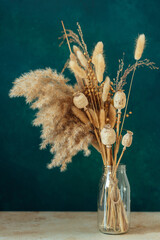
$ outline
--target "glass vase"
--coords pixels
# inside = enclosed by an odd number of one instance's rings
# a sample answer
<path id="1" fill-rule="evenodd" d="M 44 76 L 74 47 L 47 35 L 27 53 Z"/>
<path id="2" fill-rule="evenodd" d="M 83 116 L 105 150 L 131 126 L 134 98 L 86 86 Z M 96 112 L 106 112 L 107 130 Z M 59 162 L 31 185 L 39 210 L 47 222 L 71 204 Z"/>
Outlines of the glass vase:
<path id="1" fill-rule="evenodd" d="M 103 233 L 110 234 L 120 234 L 125 233 L 129 230 L 130 214 L 130 187 L 126 173 L 126 166 L 124 165 L 119 165 L 119 166 L 116 172 L 114 172 L 114 169 L 110 166 L 108 166 L 104 167 L 103 175 L 102 175 L 99 186 L 98 209 L 98 226 L 99 230 Z"/>

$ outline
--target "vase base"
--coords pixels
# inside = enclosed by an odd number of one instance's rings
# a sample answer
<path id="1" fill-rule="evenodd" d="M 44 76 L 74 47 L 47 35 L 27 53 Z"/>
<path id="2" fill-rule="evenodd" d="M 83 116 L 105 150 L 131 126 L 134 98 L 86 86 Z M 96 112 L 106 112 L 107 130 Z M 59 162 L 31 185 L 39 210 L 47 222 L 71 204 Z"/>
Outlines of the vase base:
<path id="1" fill-rule="evenodd" d="M 103 227 L 100 227 L 99 230 L 101 233 L 111 235 L 119 235 L 127 233 L 129 230 L 129 229 L 125 231 L 121 232 L 123 231 L 115 231 L 112 229 L 107 229 Z"/>

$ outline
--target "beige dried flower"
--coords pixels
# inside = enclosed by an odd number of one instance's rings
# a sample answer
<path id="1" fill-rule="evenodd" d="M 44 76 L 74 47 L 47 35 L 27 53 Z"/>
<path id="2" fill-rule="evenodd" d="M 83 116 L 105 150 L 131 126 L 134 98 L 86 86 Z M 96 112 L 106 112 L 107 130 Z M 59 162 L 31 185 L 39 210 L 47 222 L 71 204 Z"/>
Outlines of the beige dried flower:
<path id="1" fill-rule="evenodd" d="M 86 107 L 88 104 L 88 100 L 86 96 L 82 93 L 80 92 L 76 92 L 78 93 L 75 93 L 73 98 L 73 102 L 76 107 L 80 109 L 85 108 L 86 108 Z"/>
<path id="2" fill-rule="evenodd" d="M 85 113 L 78 108 L 74 106 L 71 107 L 72 111 L 76 117 L 80 119 L 83 123 L 90 125 L 90 122 Z"/>
<path id="3" fill-rule="evenodd" d="M 122 91 L 120 90 L 116 92 L 113 99 L 114 103 L 114 106 L 115 108 L 120 110 L 124 108 L 126 104 L 126 94 Z"/>
<path id="4" fill-rule="evenodd" d="M 133 132 L 129 131 L 127 131 L 127 133 L 123 136 L 122 141 L 122 145 L 125 147 L 130 147 L 132 143 L 132 137 L 133 139 L 132 135 L 133 137 Z"/>
<path id="5" fill-rule="evenodd" d="M 79 61 L 84 68 L 86 69 L 88 65 L 87 59 L 85 57 L 81 51 L 77 51 L 77 57 L 79 60 Z"/>
<path id="6" fill-rule="evenodd" d="M 116 139 L 116 134 L 114 129 L 112 128 L 111 128 L 110 124 L 105 125 L 104 127 L 101 131 L 101 139 L 103 144 L 109 146 L 109 147 L 113 144 L 115 143 Z"/>
<path id="7" fill-rule="evenodd" d="M 98 54 L 96 58 L 96 60 L 95 69 L 98 82 L 101 83 L 103 80 L 103 76 L 105 68 L 105 63 L 104 58 L 102 54 Z"/>
<path id="8" fill-rule="evenodd" d="M 75 75 L 76 76 L 81 77 L 79 78 L 85 79 L 87 76 L 85 70 L 80 67 L 77 62 L 76 62 L 72 60 L 70 60 L 69 65 L 69 67 L 71 70 Z"/>
<path id="9" fill-rule="evenodd" d="M 103 54 L 103 42 L 98 42 L 95 47 L 94 51 L 93 52 L 92 59 L 92 63 L 95 65 L 97 61 L 97 55 L 99 54 Z"/>
<path id="10" fill-rule="evenodd" d="M 145 45 L 145 35 L 144 34 L 140 34 L 137 40 L 136 45 L 135 52 L 134 56 L 135 60 L 139 60 L 141 57 L 143 53 Z"/>

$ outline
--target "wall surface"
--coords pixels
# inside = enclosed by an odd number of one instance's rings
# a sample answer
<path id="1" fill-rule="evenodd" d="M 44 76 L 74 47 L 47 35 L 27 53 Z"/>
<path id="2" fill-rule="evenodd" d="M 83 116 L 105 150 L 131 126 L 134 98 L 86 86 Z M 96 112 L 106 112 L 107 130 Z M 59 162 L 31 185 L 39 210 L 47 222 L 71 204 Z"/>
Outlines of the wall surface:
<path id="1" fill-rule="evenodd" d="M 133 56 L 135 41 L 138 34 L 145 33 L 147 38 L 147 43 L 143 58 L 148 58 L 160 65 L 160 1 L 138 0 L 131 1 L 127 0 L 96 0 L 64 1 L 50 0 L 46 1 L 40 0 L 0 0 L 0 90 L 1 106 L 0 129 L 1 138 L 0 151 L 0 210 L 16 210 L 83 211 L 89 211 L 96 210 L 98 184 L 102 171 L 102 161 L 100 156 L 93 148 L 91 156 L 87 158 L 81 153 L 74 157 L 66 172 L 60 173 L 58 167 L 49 171 L 46 167 L 52 157 L 48 150 L 39 151 L 40 137 L 40 128 L 31 127 L 31 123 L 34 118 L 35 112 L 30 109 L 23 98 L 9 100 L 8 93 L 14 79 L 23 73 L 40 68 L 50 67 L 60 72 L 69 55 L 67 45 L 63 45 L 60 49 L 58 38 L 61 34 L 62 27 L 59 20 L 63 20 L 67 28 L 76 30 L 76 22 L 80 23 L 84 34 L 84 38 L 88 46 L 89 51 L 92 52 L 94 45 L 100 40 L 104 42 L 105 55 L 107 63 L 107 74 L 113 79 L 116 75 L 119 60 L 125 51 L 125 66 L 134 63 Z M 136 72 L 129 105 L 129 109 L 134 114 L 125 122 L 125 128 L 134 131 L 134 139 L 132 147 L 124 154 L 123 163 L 127 165 L 127 172 L 131 187 L 131 202 L 133 211 L 160 211 L 160 134 L 159 121 L 160 113 L 159 109 L 160 103 L 159 93 L 160 85 L 160 71 L 154 71 L 144 68 Z M 70 77 L 72 85 L 75 81 L 67 69 L 65 75 Z"/>

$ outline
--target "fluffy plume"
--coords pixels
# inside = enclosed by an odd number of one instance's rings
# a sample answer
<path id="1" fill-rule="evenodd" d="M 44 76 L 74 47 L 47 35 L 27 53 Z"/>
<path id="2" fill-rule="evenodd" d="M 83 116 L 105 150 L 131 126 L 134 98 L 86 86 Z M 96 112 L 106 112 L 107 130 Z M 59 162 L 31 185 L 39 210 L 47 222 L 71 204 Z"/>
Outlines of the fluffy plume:
<path id="1" fill-rule="evenodd" d="M 81 51 L 80 50 L 75 44 L 73 47 L 73 50 L 74 52 L 77 56 L 77 51 Z"/>
<path id="2" fill-rule="evenodd" d="M 77 57 L 82 66 L 86 69 L 88 64 L 87 60 L 81 51 L 77 51 Z"/>
<path id="3" fill-rule="evenodd" d="M 96 74 L 98 82 L 100 82 L 100 84 L 103 80 L 103 76 L 105 68 L 105 63 L 104 58 L 102 54 L 98 54 L 96 58 L 97 60 L 95 66 Z"/>
<path id="4" fill-rule="evenodd" d="M 73 50 L 79 61 L 79 62 L 83 68 L 84 67 L 86 69 L 88 65 L 87 59 L 86 58 L 80 49 L 75 45 L 73 46 Z"/>
<path id="5" fill-rule="evenodd" d="M 54 166 L 61 166 L 61 170 L 65 170 L 67 163 L 71 162 L 72 157 L 77 154 L 78 151 L 83 150 L 87 156 L 89 153 L 88 146 L 92 140 L 92 136 L 89 131 L 88 125 L 84 124 L 80 119 L 76 117 L 72 110 L 73 104 L 73 94 L 79 90 L 76 84 L 74 87 L 66 84 L 69 81 L 62 76 L 64 75 L 58 74 L 55 70 L 54 72 L 49 68 L 45 70 L 41 70 L 31 71 L 30 73 L 22 75 L 21 77 L 15 80 L 14 85 L 10 92 L 10 97 L 17 97 L 22 96 L 26 97 L 26 102 L 31 103 L 31 108 L 36 109 L 37 107 L 38 111 L 36 117 L 33 123 L 34 126 L 42 126 L 42 130 L 41 139 L 42 137 L 41 149 L 43 149 L 49 144 L 51 147 L 51 152 L 55 153 L 54 157 L 52 161 L 48 166 L 50 168 Z"/>
<path id="6" fill-rule="evenodd" d="M 107 76 L 105 80 L 105 82 L 103 88 L 102 96 L 102 100 L 104 103 L 107 99 L 110 88 L 110 78 Z"/>
<path id="7" fill-rule="evenodd" d="M 78 64 L 78 63 L 72 60 L 69 62 L 69 67 L 75 75 L 76 76 L 77 76 L 84 79 L 87 77 L 86 73 Z"/>
<path id="8" fill-rule="evenodd" d="M 102 54 L 103 56 L 103 43 L 102 42 L 98 42 L 95 47 L 94 51 L 93 52 L 92 58 L 92 62 L 95 66 L 97 60 L 97 56 L 98 54 Z"/>
<path id="9" fill-rule="evenodd" d="M 139 60 L 141 57 L 142 56 L 145 45 L 145 36 L 146 35 L 143 34 L 139 35 L 139 36 L 136 43 L 135 54 L 134 56 L 135 60 Z"/>

